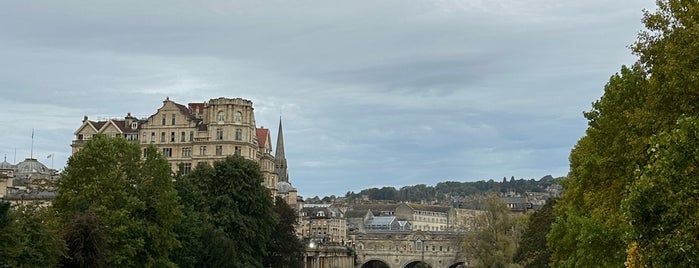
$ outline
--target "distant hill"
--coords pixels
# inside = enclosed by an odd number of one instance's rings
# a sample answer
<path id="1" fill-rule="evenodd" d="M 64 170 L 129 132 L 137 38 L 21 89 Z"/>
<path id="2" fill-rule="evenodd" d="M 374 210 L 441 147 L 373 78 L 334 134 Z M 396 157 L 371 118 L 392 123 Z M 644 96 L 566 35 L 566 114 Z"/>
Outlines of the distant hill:
<path id="1" fill-rule="evenodd" d="M 424 202 L 426 201 L 442 203 L 447 202 L 454 199 L 477 195 L 481 195 L 493 192 L 500 192 L 504 193 L 509 192 L 519 193 L 530 192 L 543 192 L 547 187 L 558 183 L 558 181 L 565 177 L 555 178 L 550 175 L 547 175 L 538 180 L 532 179 L 515 179 L 513 175 L 509 180 L 505 177 L 500 181 L 496 181 L 492 179 L 486 181 L 482 180 L 473 182 L 466 182 L 450 181 L 440 182 L 434 186 L 430 186 L 423 184 L 402 187 L 398 189 L 394 187 L 371 188 L 362 190 L 358 193 L 352 192 L 347 192 L 345 199 L 350 202 L 358 200 L 364 200 L 377 201 L 379 200 L 401 202 L 405 201 L 412 202 Z M 327 197 L 322 199 L 327 201 Z"/>

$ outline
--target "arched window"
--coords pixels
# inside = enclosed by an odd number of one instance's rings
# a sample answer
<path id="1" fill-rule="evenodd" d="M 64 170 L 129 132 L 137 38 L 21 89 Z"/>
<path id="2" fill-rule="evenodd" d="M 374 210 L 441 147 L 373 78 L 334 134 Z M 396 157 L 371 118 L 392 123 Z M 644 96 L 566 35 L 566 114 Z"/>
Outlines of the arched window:
<path id="1" fill-rule="evenodd" d="M 220 121 L 224 121 L 225 119 L 225 113 L 223 111 L 219 111 L 217 117 L 219 122 Z"/>
<path id="2" fill-rule="evenodd" d="M 235 112 L 234 119 L 235 122 L 238 123 L 242 122 L 242 113 L 240 112 Z"/>

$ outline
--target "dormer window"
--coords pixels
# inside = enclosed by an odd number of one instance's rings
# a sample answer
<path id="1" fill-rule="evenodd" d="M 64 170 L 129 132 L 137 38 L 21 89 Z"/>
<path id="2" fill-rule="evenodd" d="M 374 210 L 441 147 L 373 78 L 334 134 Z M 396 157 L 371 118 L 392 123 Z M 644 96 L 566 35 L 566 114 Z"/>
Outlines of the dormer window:
<path id="1" fill-rule="evenodd" d="M 131 125 L 131 129 L 137 129 L 138 125 L 138 123 L 136 122 L 132 122 Z"/>
<path id="2" fill-rule="evenodd" d="M 324 217 L 325 215 L 324 211 L 318 211 L 316 215 L 318 217 Z"/>

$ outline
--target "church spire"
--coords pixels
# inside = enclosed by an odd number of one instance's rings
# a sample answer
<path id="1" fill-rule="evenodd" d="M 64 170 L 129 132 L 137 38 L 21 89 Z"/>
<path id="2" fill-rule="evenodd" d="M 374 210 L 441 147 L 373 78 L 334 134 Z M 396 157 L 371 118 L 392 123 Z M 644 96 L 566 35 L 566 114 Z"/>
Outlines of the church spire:
<path id="1" fill-rule="evenodd" d="M 280 118 L 277 139 L 277 143 L 275 151 L 275 159 L 274 157 L 275 165 L 275 170 L 278 176 L 278 181 L 282 182 L 288 182 L 287 160 L 285 156 L 283 136 L 281 115 Z"/>

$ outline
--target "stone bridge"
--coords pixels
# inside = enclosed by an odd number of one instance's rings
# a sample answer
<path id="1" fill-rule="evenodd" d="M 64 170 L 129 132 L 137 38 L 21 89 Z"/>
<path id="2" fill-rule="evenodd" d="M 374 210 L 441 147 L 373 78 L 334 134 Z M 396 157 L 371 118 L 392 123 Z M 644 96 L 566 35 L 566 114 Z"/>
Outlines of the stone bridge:
<path id="1" fill-rule="evenodd" d="M 461 254 L 461 239 L 464 233 L 442 232 L 404 231 L 402 232 L 390 232 L 358 234 L 352 236 L 356 253 L 356 267 L 361 268 L 420 268 L 424 267 L 439 268 L 456 268 L 467 267 L 468 263 Z"/>

